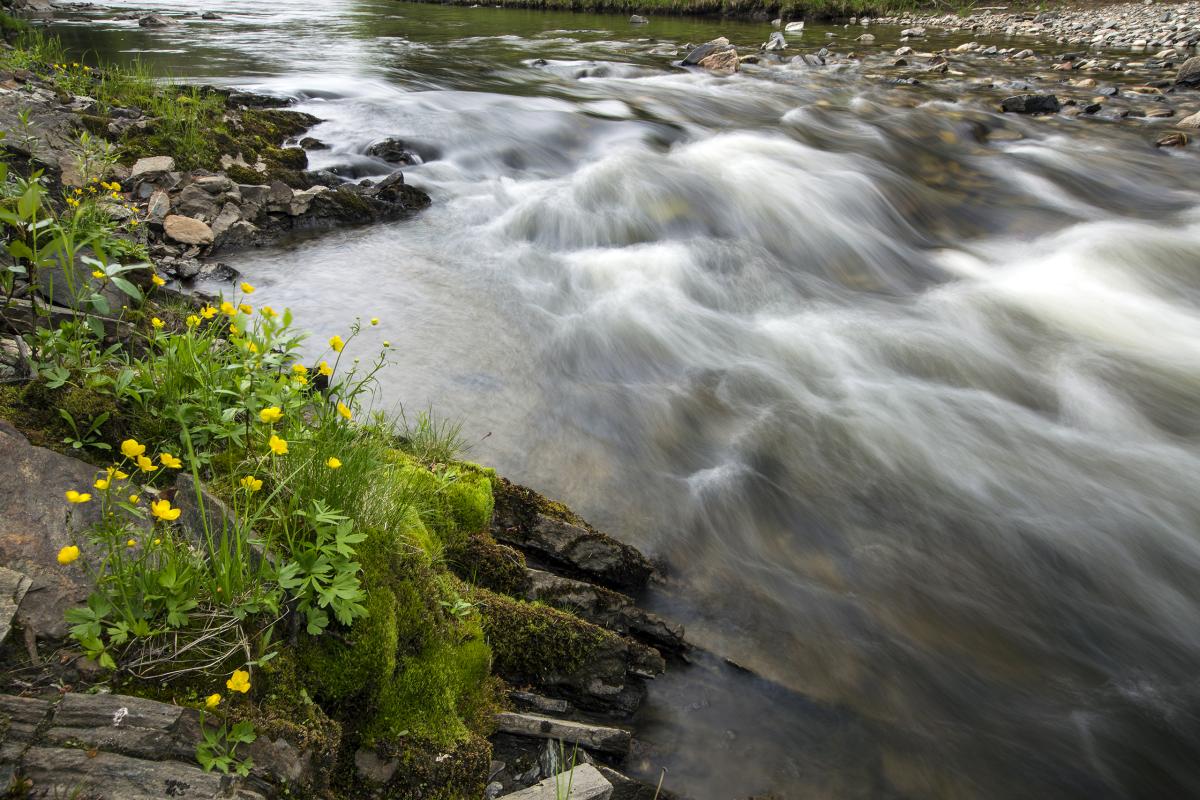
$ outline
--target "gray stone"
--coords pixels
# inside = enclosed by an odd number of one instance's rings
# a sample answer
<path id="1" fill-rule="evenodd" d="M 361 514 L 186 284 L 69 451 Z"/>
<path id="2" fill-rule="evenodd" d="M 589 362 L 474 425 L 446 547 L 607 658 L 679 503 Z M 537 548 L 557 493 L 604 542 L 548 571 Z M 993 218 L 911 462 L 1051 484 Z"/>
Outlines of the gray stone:
<path id="1" fill-rule="evenodd" d="M 287 213 L 291 216 L 300 216 L 307 212 L 315 197 L 321 193 L 330 191 L 328 187 L 318 185 L 302 191 L 294 192 L 292 199 L 288 206 Z"/>
<path id="2" fill-rule="evenodd" d="M 764 51 L 781 51 L 786 49 L 788 45 L 782 33 L 777 31 L 772 32 L 767 42 L 759 48 Z"/>
<path id="3" fill-rule="evenodd" d="M 139 19 L 138 22 L 141 27 L 168 27 L 176 24 L 175 22 L 159 14 L 150 14 Z"/>
<path id="4" fill-rule="evenodd" d="M 242 216 L 241 210 L 236 204 L 229 202 L 224 205 L 214 221 L 212 227 L 214 237 L 219 238 L 229 230 Z"/>
<path id="5" fill-rule="evenodd" d="M 354 759 L 357 773 L 362 779 L 378 784 L 385 784 L 393 777 L 399 767 L 399 762 L 398 758 L 383 759 L 373 750 L 361 748 L 355 752 Z"/>
<path id="6" fill-rule="evenodd" d="M 131 169 L 130 174 L 131 179 L 143 178 L 143 179 L 171 172 L 175 169 L 175 160 L 169 156 L 154 156 L 141 158 L 136 161 Z"/>
<path id="7" fill-rule="evenodd" d="M 526 789 L 506 795 L 509 800 L 563 800 L 568 784 L 570 788 L 570 800 L 610 800 L 614 787 L 593 765 L 585 764 L 574 768 L 569 775 L 565 773 L 543 780 L 537 784 Z"/>
<path id="8" fill-rule="evenodd" d="M 1200 86 L 1200 56 L 1193 56 L 1184 62 L 1181 66 L 1175 78 L 1175 83 L 1179 85 L 1190 87 Z"/>
<path id="9" fill-rule="evenodd" d="M 217 195 L 234 190 L 235 184 L 227 177 L 223 175 L 215 175 L 211 176 L 202 176 L 194 179 L 193 184 L 210 194 Z"/>
<path id="10" fill-rule="evenodd" d="M 219 199 L 210 194 L 200 187 L 193 184 L 184 187 L 177 197 L 175 203 L 176 209 L 179 214 L 209 221 L 215 219 L 219 208 Z"/>
<path id="11" fill-rule="evenodd" d="M 32 582 L 30 578 L 22 573 L 0 566 L 0 645 L 2 645 L 11 629 L 11 624 L 24 597 Z"/>
<path id="12" fill-rule="evenodd" d="M 617 755 L 624 755 L 628 753 L 632 740 L 630 732 L 623 729 L 568 720 L 562 720 L 542 715 L 509 712 L 495 714 L 494 721 L 499 732 L 522 736 L 555 740 Z"/>
<path id="13" fill-rule="evenodd" d="M 857 37 L 855 41 L 864 44 L 871 44 L 875 42 L 875 36 L 871 34 L 863 34 Z"/>
<path id="14" fill-rule="evenodd" d="M 802 21 L 798 22 L 789 22 L 784 28 L 784 32 L 795 33 L 800 33 L 804 30 L 805 22 Z"/>
<path id="15" fill-rule="evenodd" d="M 629 18 L 629 24 L 636 24 L 640 25 L 649 23 L 649 19 L 643 16 L 635 14 Z"/>
<path id="16" fill-rule="evenodd" d="M 171 203 L 169 195 L 165 190 L 157 189 L 153 191 L 148 200 L 147 209 L 147 214 L 152 221 L 162 222 L 170 212 L 171 208 Z"/>
<path id="17" fill-rule="evenodd" d="M 731 47 L 729 40 L 723 36 L 701 45 L 691 50 L 680 63 L 684 66 L 692 66 L 699 65 L 701 60 L 712 54 Z"/>
<path id="18" fill-rule="evenodd" d="M 1180 120 L 1176 123 L 1176 127 L 1188 129 L 1200 129 L 1200 112 L 1196 112 Z"/>
<path id="19" fill-rule="evenodd" d="M 164 221 L 164 229 L 167 237 L 171 240 L 185 244 L 198 245 L 208 245 L 213 243 L 214 237 L 212 229 L 203 221 L 189 217 L 177 215 L 168 215 Z"/>
<path id="20" fill-rule="evenodd" d="M 569 702 L 561 699 L 545 697 L 531 692 L 512 690 L 508 695 L 518 706 L 536 712 L 546 714 L 568 714 L 572 708 Z"/>

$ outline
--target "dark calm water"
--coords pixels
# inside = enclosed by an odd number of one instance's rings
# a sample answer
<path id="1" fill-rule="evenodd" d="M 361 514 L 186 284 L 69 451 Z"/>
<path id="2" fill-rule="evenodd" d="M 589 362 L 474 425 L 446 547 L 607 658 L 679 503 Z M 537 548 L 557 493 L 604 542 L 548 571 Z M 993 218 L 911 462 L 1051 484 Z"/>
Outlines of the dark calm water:
<path id="1" fill-rule="evenodd" d="M 1198 798 L 1200 790 L 1200 150 L 1158 151 L 1149 145 L 1165 122 L 1003 118 L 990 108 L 1047 68 L 969 58 L 917 87 L 890 84 L 897 32 L 884 30 L 862 64 L 717 77 L 673 68 L 671 50 L 724 33 L 743 46 L 766 40 L 767 25 L 656 19 L 642 28 L 613 17 L 330 0 L 297 3 L 160 1 L 162 11 L 218 9 L 226 19 L 148 32 L 129 20 L 59 27 L 75 48 L 117 59 L 140 57 L 176 75 L 289 94 L 324 121 L 312 134 L 331 144 L 312 164 L 367 176 L 384 168 L 361 153 L 377 138 L 402 135 L 439 153 L 405 174 L 432 194 L 435 206 L 416 220 L 347 231 L 226 259 L 260 287 L 262 302 L 291 306 L 322 341 L 358 315 L 382 317 L 361 352 L 390 339 L 397 363 L 385 376 L 387 408 L 434 408 L 463 421 L 476 458 L 569 503 L 598 524 L 670 561 L 672 576 L 647 602 L 684 622 L 695 640 L 765 676 L 763 681 L 709 658 L 653 683 L 631 769 L 700 800 L 721 800 L 774 790 L 782 798 Z M 811 27 L 794 45 L 847 51 L 859 30 Z M 1200 109 L 1199 93 L 1169 99 L 1183 114 Z"/>

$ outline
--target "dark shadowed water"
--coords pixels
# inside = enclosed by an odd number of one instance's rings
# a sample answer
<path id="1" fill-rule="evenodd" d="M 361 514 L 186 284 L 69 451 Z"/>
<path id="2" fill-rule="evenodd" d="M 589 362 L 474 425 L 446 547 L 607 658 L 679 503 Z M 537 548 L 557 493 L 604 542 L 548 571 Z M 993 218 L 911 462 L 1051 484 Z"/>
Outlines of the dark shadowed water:
<path id="1" fill-rule="evenodd" d="M 991 109 L 1048 68 L 969 58 L 914 87 L 889 82 L 909 72 L 889 66 L 898 33 L 881 30 L 864 63 L 716 76 L 673 68 L 673 50 L 723 33 L 745 46 L 766 40 L 768 25 L 656 19 L 643 28 L 609 17 L 332 0 L 292 3 L 159 1 L 163 11 L 218 9 L 226 19 L 149 32 L 130 20 L 60 28 L 75 46 L 115 58 L 142 57 L 177 74 L 291 95 L 323 121 L 312 134 L 333 146 L 312 155 L 313 166 L 366 177 L 386 170 L 362 151 L 383 136 L 404 136 L 435 156 L 405 174 L 434 197 L 434 207 L 414 221 L 350 230 L 226 259 L 261 288 L 255 299 L 293 308 L 322 341 L 360 315 L 382 317 L 360 352 L 391 340 L 397 365 L 385 376 L 388 403 L 462 418 L 476 458 L 567 502 L 599 525 L 669 560 L 672 578 L 647 601 L 686 624 L 693 640 L 758 672 L 761 680 L 710 658 L 653 683 L 632 769 L 700 800 L 723 800 L 771 790 L 786 798 L 1183 798 L 1200 796 L 1200 152 L 1154 150 L 1161 122 L 1010 118 Z M 847 52 L 859 30 L 812 27 L 794 45 Z M 1184 114 L 1200 109 L 1199 94 L 1167 99 Z"/>

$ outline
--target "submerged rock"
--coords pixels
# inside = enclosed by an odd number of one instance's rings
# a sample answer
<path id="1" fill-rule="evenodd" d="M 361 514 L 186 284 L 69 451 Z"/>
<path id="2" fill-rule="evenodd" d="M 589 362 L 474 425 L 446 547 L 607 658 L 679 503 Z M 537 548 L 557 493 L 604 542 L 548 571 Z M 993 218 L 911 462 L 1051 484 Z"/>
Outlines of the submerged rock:
<path id="1" fill-rule="evenodd" d="M 1056 95 L 1023 94 L 1009 97 L 1004 99 L 1001 104 L 1001 110 L 1008 113 L 1037 114 L 1057 113 L 1062 107 Z"/>

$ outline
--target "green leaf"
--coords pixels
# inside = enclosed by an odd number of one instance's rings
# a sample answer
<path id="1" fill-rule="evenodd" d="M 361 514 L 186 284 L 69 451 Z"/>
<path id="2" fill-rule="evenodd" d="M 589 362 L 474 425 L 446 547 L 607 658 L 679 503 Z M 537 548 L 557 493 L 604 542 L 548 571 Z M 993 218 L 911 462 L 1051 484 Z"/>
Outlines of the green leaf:
<path id="1" fill-rule="evenodd" d="M 121 291 L 136 301 L 141 302 L 143 297 L 142 292 L 133 284 L 125 278 L 114 275 L 110 276 L 111 282 Z"/>

